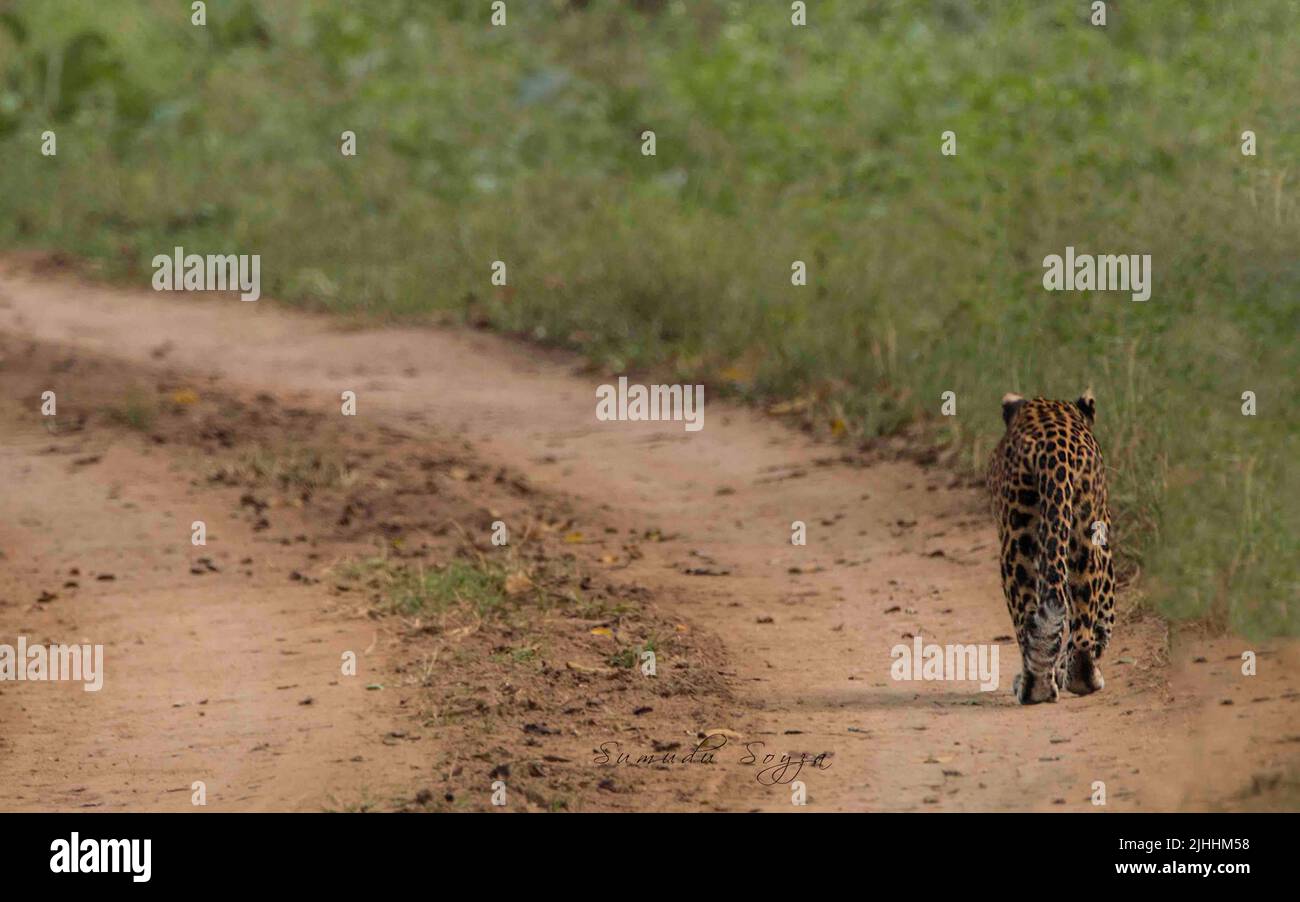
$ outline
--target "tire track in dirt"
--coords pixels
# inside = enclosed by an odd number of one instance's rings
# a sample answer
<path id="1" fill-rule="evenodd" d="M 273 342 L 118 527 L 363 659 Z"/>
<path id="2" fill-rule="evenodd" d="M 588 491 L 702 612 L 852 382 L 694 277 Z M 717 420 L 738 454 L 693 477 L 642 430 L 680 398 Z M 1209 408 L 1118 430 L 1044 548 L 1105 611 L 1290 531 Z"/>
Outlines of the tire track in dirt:
<path id="1" fill-rule="evenodd" d="M 591 766 L 587 734 L 672 749 L 691 741 L 682 724 L 717 724 L 726 689 L 718 640 L 690 624 L 666 619 L 645 587 L 622 580 L 615 565 L 635 555 L 641 535 L 618 536 L 619 547 L 591 562 L 572 541 L 577 520 L 567 504 L 534 489 L 520 474 L 477 461 L 470 446 L 339 416 L 332 404 L 317 412 L 159 364 L 132 363 L 63 344 L 18 339 L 0 330 L 0 484 L 15 488 L 0 494 L 0 634 L 13 643 L 102 646 L 103 686 L 89 695 L 76 682 L 0 683 L 0 810 L 496 810 L 493 786 L 506 784 L 505 810 L 665 807 L 715 780 L 710 769 L 692 769 L 685 784 L 650 769 L 615 776 Z M 656 679 L 644 679 L 634 667 L 634 650 L 653 637 L 660 660 Z M 498 518 L 516 528 L 508 548 L 486 541 Z M 190 546 L 191 523 L 207 523 L 207 545 Z M 57 417 L 38 413 L 45 391 L 58 395 Z M 206 784 L 206 809 L 190 804 L 195 779 Z M 340 674 L 344 651 L 358 655 L 356 674 Z"/>
<path id="2" fill-rule="evenodd" d="M 657 530 L 665 539 L 646 543 L 622 575 L 653 587 L 665 606 L 724 639 L 736 710 L 719 727 L 731 732 L 708 779 L 669 773 L 686 791 L 652 801 L 654 807 L 790 810 L 789 787 L 761 785 L 741 746 L 761 742 L 760 753 L 830 753 L 828 770 L 804 769 L 811 807 L 826 810 L 1089 809 L 1093 780 L 1106 782 L 1110 810 L 1238 805 L 1232 795 L 1257 777 L 1294 768 L 1297 663 L 1295 643 L 1270 643 L 1259 676 L 1247 681 L 1221 662 L 1248 647 L 1239 640 L 1179 637 L 1166 668 L 1163 625 L 1139 616 L 1122 625 L 1103 668 L 1108 688 L 1096 695 L 1033 708 L 1015 706 L 1007 690 L 1019 664 L 997 578 L 994 535 L 981 493 L 941 472 L 901 461 L 869 461 L 808 439 L 750 412 L 709 401 L 703 431 L 687 434 L 680 424 L 598 423 L 593 416 L 596 385 L 608 379 L 576 373 L 574 359 L 481 334 L 424 329 L 356 329 L 330 319 L 283 311 L 274 305 L 90 287 L 66 277 L 34 277 L 12 263 L 0 278 L 0 330 L 44 341 L 63 342 L 130 361 L 148 361 L 165 347 L 169 364 L 262 391 L 335 405 L 342 390 L 357 391 L 361 416 L 416 432 L 464 437 L 485 460 L 512 465 L 543 490 L 566 496 L 618 532 Z M 980 694 L 974 684 L 893 682 L 889 649 L 919 634 L 929 643 L 998 643 L 1002 688 Z M 566 744 L 567 754 L 587 754 L 603 737 L 585 735 Z M 808 523 L 808 546 L 795 548 L 788 539 L 794 519 Z M 652 751 L 612 734 L 633 755 Z M 607 540 L 592 535 L 590 552 L 597 555 Z"/>

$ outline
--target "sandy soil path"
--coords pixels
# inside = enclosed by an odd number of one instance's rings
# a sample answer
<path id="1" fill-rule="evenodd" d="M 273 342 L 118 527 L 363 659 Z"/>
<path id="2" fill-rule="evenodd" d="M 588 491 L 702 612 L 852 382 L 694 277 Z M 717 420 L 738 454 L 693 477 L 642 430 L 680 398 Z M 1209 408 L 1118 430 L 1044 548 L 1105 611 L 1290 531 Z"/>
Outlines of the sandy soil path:
<path id="1" fill-rule="evenodd" d="M 725 729 L 727 742 L 706 779 L 667 767 L 643 798 L 590 794 L 582 807 L 791 810 L 791 787 L 766 785 L 745 753 L 827 755 L 824 768 L 804 767 L 809 807 L 824 810 L 1093 810 L 1094 782 L 1105 782 L 1108 810 L 1265 806 L 1296 772 L 1300 663 L 1295 644 L 1179 635 L 1168 644 L 1160 620 L 1136 617 L 1121 628 L 1103 667 L 1108 687 L 1097 695 L 1026 709 L 1014 704 L 1008 690 L 1019 663 L 997 580 L 993 531 L 981 494 L 944 471 L 897 460 L 872 460 L 815 442 L 759 414 L 708 400 L 703 431 L 686 433 L 681 424 L 601 423 L 594 419 L 595 387 L 609 378 L 585 373 L 569 358 L 480 333 L 427 329 L 361 329 L 275 305 L 104 288 L 10 262 L 0 269 L 0 334 L 79 348 L 132 364 L 157 360 L 253 390 L 336 409 L 341 391 L 356 391 L 360 417 L 418 434 L 465 439 L 484 462 L 513 466 L 544 492 L 565 498 L 613 531 L 658 531 L 620 575 L 655 590 L 661 604 L 722 639 L 733 697 L 723 723 L 682 725 Z M 74 805 L 79 798 L 131 807 L 187 806 L 190 776 L 206 767 L 232 807 L 293 808 L 320 804 L 331 788 L 396 787 L 419 767 L 419 750 L 405 745 L 358 769 L 396 712 L 320 680 L 306 687 L 298 664 L 269 653 L 263 636 L 292 636 L 296 648 L 320 646 L 322 676 L 342 645 L 365 648 L 370 629 L 364 620 L 318 616 L 318 599 L 284 594 L 281 584 L 183 604 L 186 587 L 168 581 L 162 566 L 127 583 L 98 583 L 61 614 L 0 607 L 7 630 L 94 630 L 159 652 L 134 657 L 111 704 L 89 704 L 79 690 L 54 693 L 51 711 L 0 692 L 7 747 L 2 808 Z M 93 478 L 36 453 L 41 437 L 30 433 L 5 442 L 0 457 L 2 567 L 46 571 L 76 548 L 81 568 L 112 572 L 124 555 L 148 560 L 169 554 L 159 535 L 188 524 L 186 479 L 166 472 L 164 457 L 120 450 Z M 982 694 L 974 682 L 896 682 L 890 678 L 891 648 L 918 634 L 928 642 L 999 645 L 1002 687 Z M 239 720 L 216 739 L 244 749 L 265 733 L 275 755 L 224 754 L 207 737 L 226 699 L 240 699 Z M 566 739 L 566 751 L 589 760 L 600 735 Z M 1244 678 L 1237 662 L 1246 648 L 1260 652 L 1260 675 Z M 789 542 L 794 520 L 807 523 L 807 547 Z M 633 731 L 619 740 L 624 751 L 644 753 Z"/>

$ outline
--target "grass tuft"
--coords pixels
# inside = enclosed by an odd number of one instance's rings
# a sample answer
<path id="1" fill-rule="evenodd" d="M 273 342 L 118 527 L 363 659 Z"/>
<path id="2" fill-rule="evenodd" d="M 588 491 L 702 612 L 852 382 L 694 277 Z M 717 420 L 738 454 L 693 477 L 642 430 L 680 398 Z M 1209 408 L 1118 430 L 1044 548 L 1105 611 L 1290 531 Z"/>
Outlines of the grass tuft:
<path id="1" fill-rule="evenodd" d="M 385 557 L 376 557 L 346 565 L 341 572 L 344 577 L 361 583 L 373 592 L 381 612 L 410 616 L 440 615 L 454 609 L 466 610 L 484 619 L 492 618 L 505 610 L 508 598 L 505 592 L 505 571 L 495 566 L 455 560 L 442 567 L 428 568 Z"/>

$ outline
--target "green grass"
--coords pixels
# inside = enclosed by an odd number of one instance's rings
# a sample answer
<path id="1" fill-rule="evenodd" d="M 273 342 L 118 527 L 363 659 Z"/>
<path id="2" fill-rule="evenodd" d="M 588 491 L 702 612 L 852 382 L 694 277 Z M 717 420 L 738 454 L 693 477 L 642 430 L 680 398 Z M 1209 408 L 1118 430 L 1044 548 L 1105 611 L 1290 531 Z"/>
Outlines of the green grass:
<path id="1" fill-rule="evenodd" d="M 428 568 L 421 565 L 407 565 L 385 557 L 378 557 L 349 564 L 342 569 L 343 578 L 358 581 L 376 593 L 381 611 L 408 616 L 439 614 L 454 608 L 471 612 L 485 620 L 501 614 L 508 606 L 504 587 L 504 571 L 486 564 L 480 565 L 456 559 L 442 567 Z"/>
<path id="2" fill-rule="evenodd" d="M 106 412 L 111 420 L 128 428 L 143 432 L 149 431 L 155 422 L 158 414 L 158 407 L 154 398 L 146 392 L 137 388 L 131 388 L 121 403 L 109 407 Z"/>
<path id="3" fill-rule="evenodd" d="M 611 666 L 626 669 L 636 668 L 640 666 L 642 653 L 648 651 L 657 651 L 658 642 L 657 638 L 652 636 L 639 645 L 625 647 L 607 658 L 607 663 Z"/>
<path id="4" fill-rule="evenodd" d="M 1098 433 L 1112 470 L 1113 543 L 1142 574 L 1143 593 L 1162 611 L 1256 634 L 1300 633 L 1294 548 L 1300 539 L 1295 482 L 1299 305 L 1300 6 L 1290 0 L 1114 0 L 1105 30 L 1088 24 L 1084 0 L 818 0 L 804 29 L 791 28 L 785 0 L 614 3 L 510 2 L 508 27 L 492 29 L 478 0 L 341 4 L 315 0 L 210 3 L 207 28 L 189 25 L 188 2 L 10 0 L 0 23 L 0 247 L 55 247 L 100 260 L 107 275 L 148 285 L 150 258 L 179 244 L 203 252 L 261 253 L 264 295 L 311 307 L 393 320 L 466 319 L 579 350 L 610 371 L 647 370 L 756 402 L 809 398 L 816 427 L 843 420 L 850 440 L 889 434 L 918 421 L 978 469 L 1001 428 L 998 400 L 1005 391 L 1072 398 L 1091 384 L 1098 397 Z M 1041 289 L 1042 259 L 1071 244 L 1083 252 L 1152 254 L 1155 291 L 1144 305 L 1117 293 L 1050 294 Z M 44 129 L 58 132 L 58 157 L 37 153 Z M 339 134 L 357 132 L 358 157 L 340 156 Z M 492 260 L 508 263 L 509 286 L 490 285 Z M 941 132 L 957 133 L 958 156 L 939 155 Z M 939 417 L 942 392 L 958 395 L 957 417 Z M 1258 156 L 1240 154 L 1242 130 L 1257 132 Z M 808 286 L 790 285 L 792 261 L 807 262 Z M 658 155 L 640 155 L 640 133 L 656 131 Z M 1239 414 L 1245 390 L 1258 394 L 1259 416 Z"/>

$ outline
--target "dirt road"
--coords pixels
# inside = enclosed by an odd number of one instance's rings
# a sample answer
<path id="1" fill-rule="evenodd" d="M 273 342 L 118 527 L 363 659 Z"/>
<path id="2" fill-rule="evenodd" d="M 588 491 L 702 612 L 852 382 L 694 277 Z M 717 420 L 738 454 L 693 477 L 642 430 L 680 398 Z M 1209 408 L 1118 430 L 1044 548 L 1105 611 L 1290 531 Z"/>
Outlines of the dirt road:
<path id="1" fill-rule="evenodd" d="M 998 583 L 993 532 L 981 493 L 943 470 L 817 443 L 765 416 L 708 399 L 701 432 L 673 423 L 597 422 L 594 389 L 610 377 L 585 373 L 572 358 L 478 333 L 436 329 L 364 329 L 283 309 L 273 302 L 108 289 L 14 260 L 0 266 L 0 378 L 5 381 L 0 458 L 0 640 L 103 642 L 107 659 L 104 691 L 54 684 L 0 684 L 0 809 L 192 809 L 193 782 L 204 781 L 212 807 L 259 809 L 491 807 L 492 783 L 524 788 L 504 809 L 792 810 L 791 772 L 765 769 L 764 755 L 799 754 L 811 810 L 1136 810 L 1294 806 L 1300 661 L 1295 644 L 1178 634 L 1168 643 L 1161 621 L 1129 614 L 1107 655 L 1103 693 L 1030 708 L 1015 706 L 1008 689 L 1019 663 Z M 530 538 L 536 561 L 563 562 L 568 583 L 604 596 L 606 608 L 530 620 L 544 639 L 525 642 L 528 624 L 439 628 L 432 652 L 428 624 L 375 616 L 335 574 L 375 538 L 400 534 L 443 560 L 457 534 L 490 556 L 489 525 L 499 519 Z M 313 446 L 352 455 L 367 478 L 365 500 L 343 479 L 289 503 L 248 501 L 238 479 L 211 479 L 224 457 L 307 435 Z M 891 680 L 891 648 L 924 642 L 998 645 L 1001 685 Z M 620 631 L 674 636 L 664 648 L 668 684 L 604 662 Z M 176 409 L 163 426 L 132 415 L 131 392 L 141 383 Z M 680 761 L 712 730 L 713 763 Z M 189 541 L 195 519 L 217 534 L 208 552 Z M 59 394 L 58 417 L 39 416 L 43 386 Z M 340 676 L 340 654 L 357 653 L 363 675 Z M 1259 675 L 1240 674 L 1244 650 L 1259 653 Z M 355 391 L 357 416 L 340 416 L 340 396 Z M 791 544 L 792 522 L 807 524 L 807 546 Z M 412 480 L 427 488 L 414 502 L 402 488 Z M 1093 805 L 1096 783 L 1105 783 L 1106 806 Z"/>

